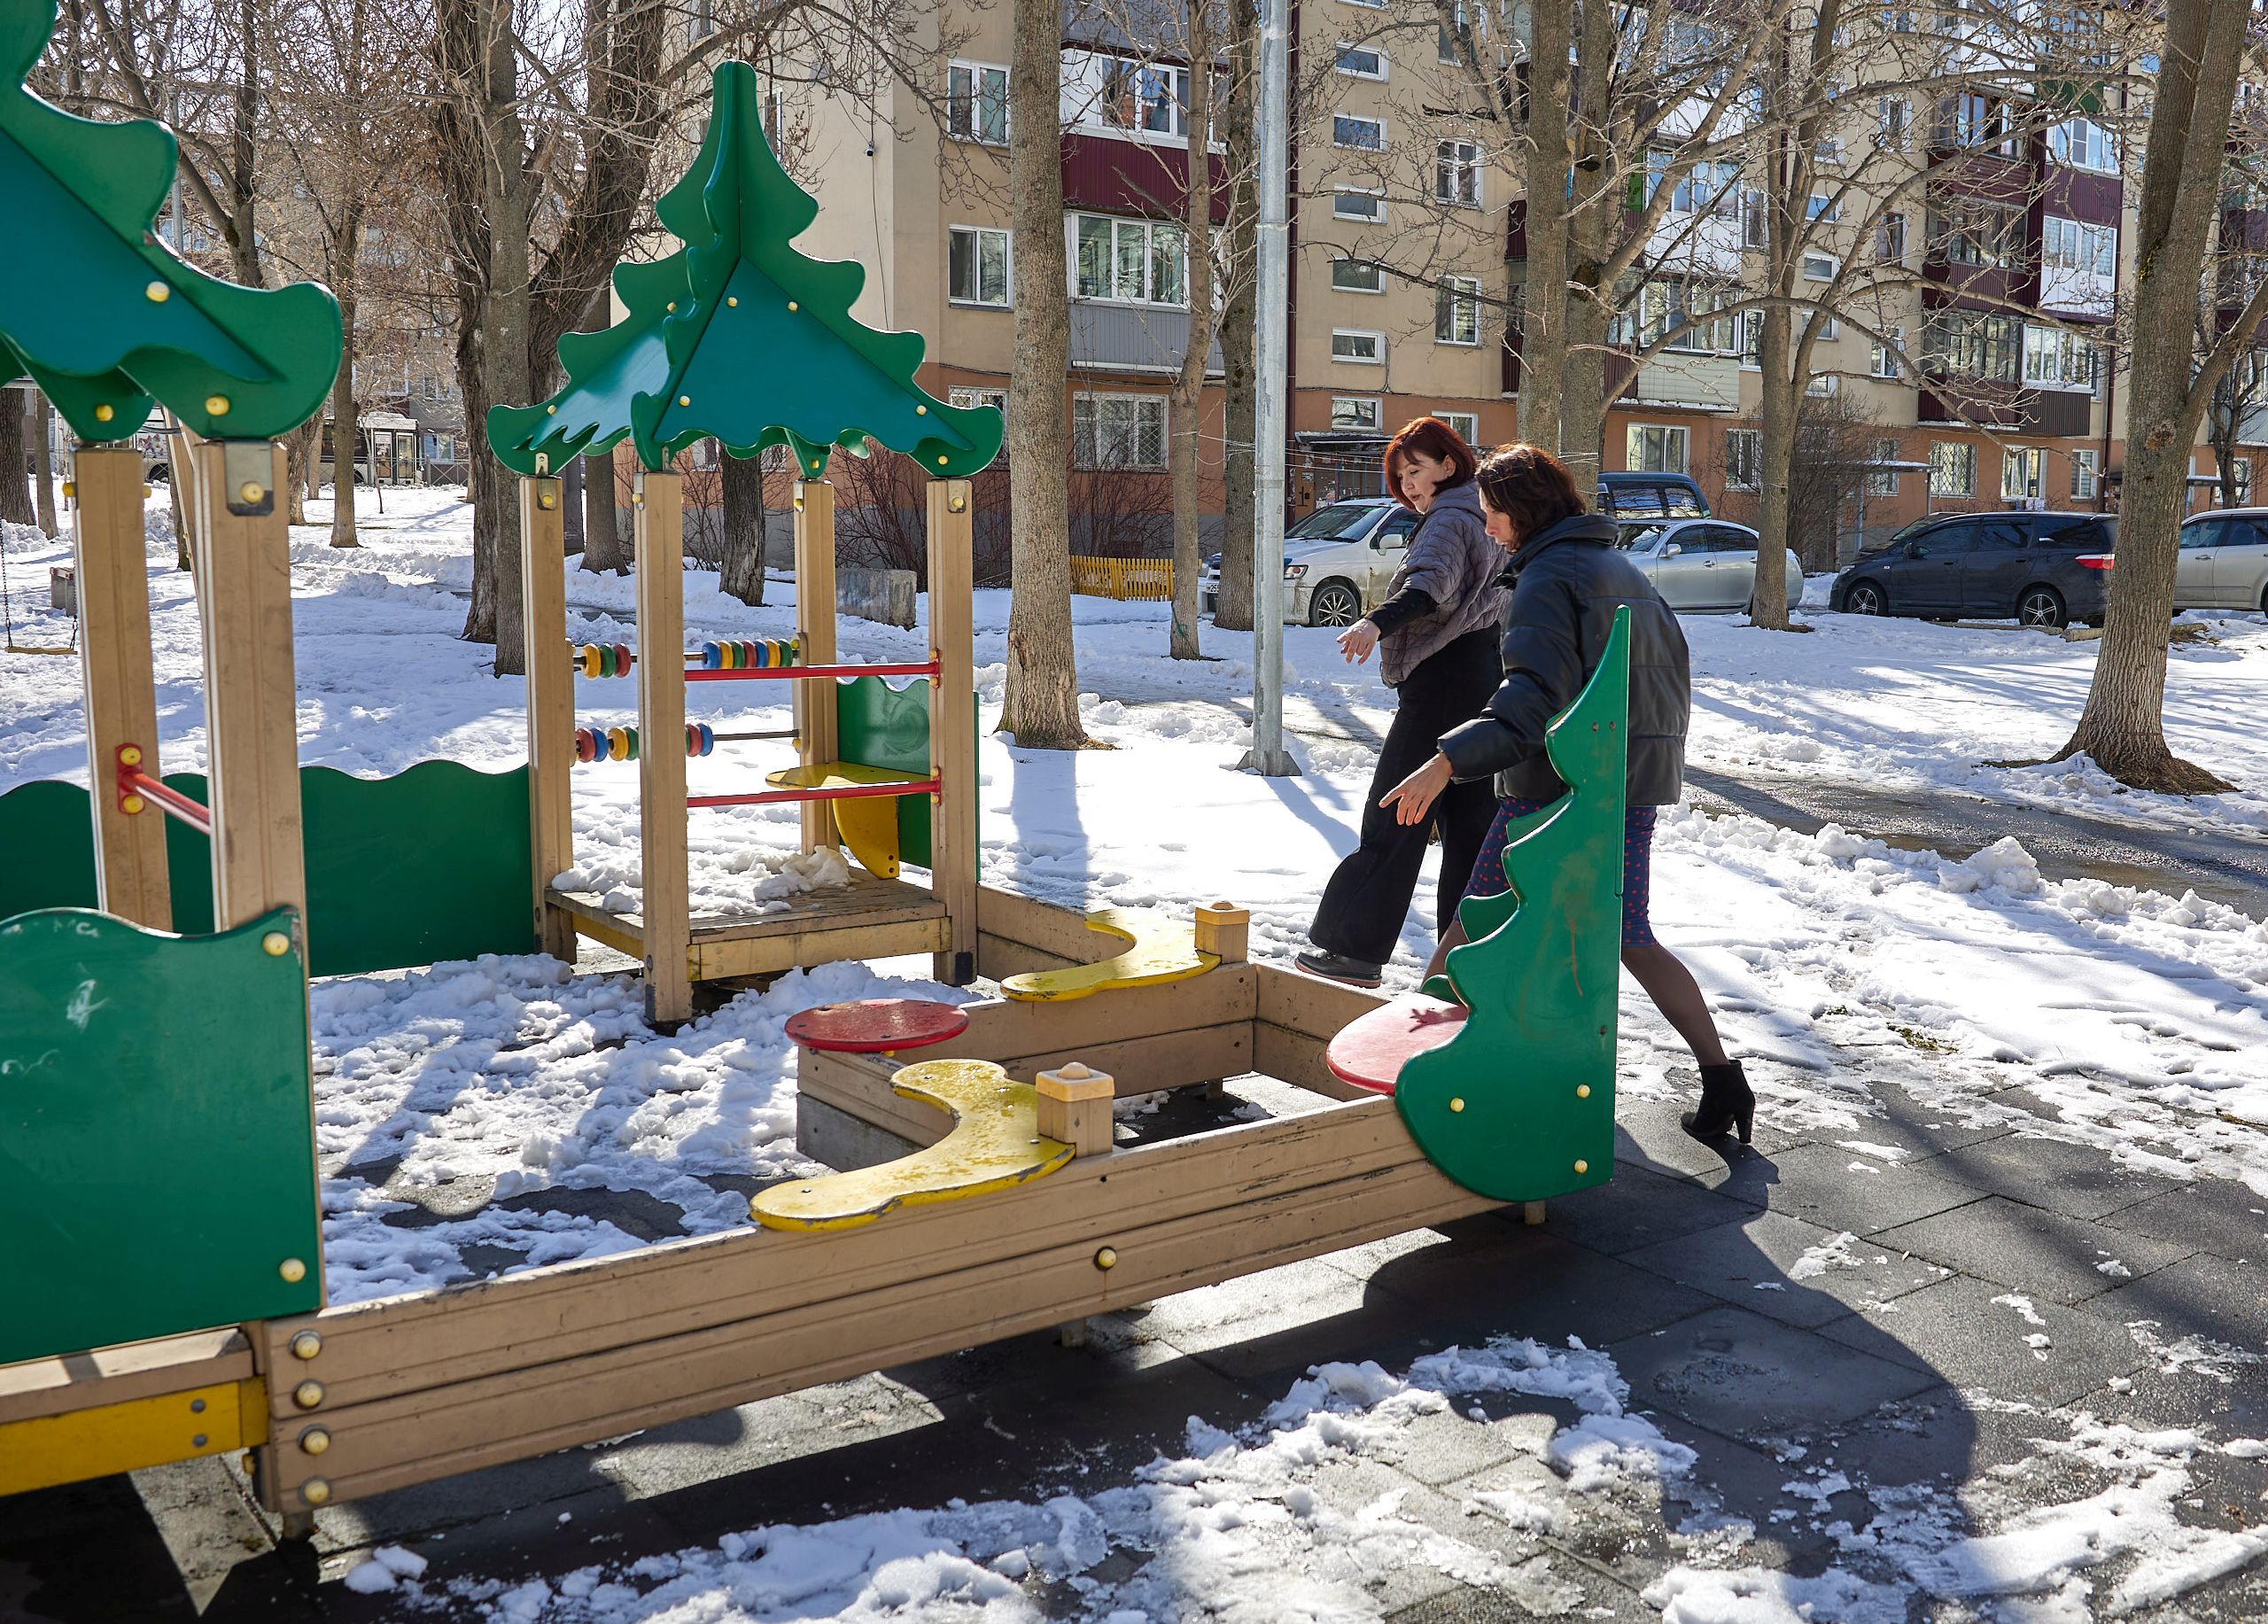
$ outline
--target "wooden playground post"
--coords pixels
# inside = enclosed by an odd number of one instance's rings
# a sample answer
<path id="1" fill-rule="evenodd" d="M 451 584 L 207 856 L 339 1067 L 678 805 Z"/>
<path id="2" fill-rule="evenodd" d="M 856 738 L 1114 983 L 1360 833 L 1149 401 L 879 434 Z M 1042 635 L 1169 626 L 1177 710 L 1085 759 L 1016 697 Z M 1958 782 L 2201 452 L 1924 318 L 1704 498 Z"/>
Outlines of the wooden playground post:
<path id="1" fill-rule="evenodd" d="M 562 480 L 552 476 L 521 479 L 524 649 L 527 689 L 534 921 L 541 952 L 571 964 L 578 954 L 572 919 L 548 901 L 553 877 L 572 866 L 571 785 L 574 719 L 572 671 L 565 638 L 564 538 Z"/>
<path id="2" fill-rule="evenodd" d="M 172 929 L 165 820 L 153 807 L 136 816 L 121 812 L 114 788 L 120 744 L 138 745 L 142 772 L 159 776 L 140 452 L 130 444 L 122 447 L 81 444 L 74 452 L 74 486 L 78 501 L 75 559 L 99 906 L 105 911 L 158 931 Z"/>
<path id="3" fill-rule="evenodd" d="M 935 956 L 933 973 L 939 981 L 962 986 L 974 978 L 977 933 L 978 854 L 976 824 L 975 715 L 973 681 L 973 489 L 969 480 L 930 480 L 927 510 L 928 616 L 931 654 L 939 669 L 930 686 L 931 771 L 940 784 L 933 797 L 931 827 L 932 890 L 946 905 L 951 946 Z"/>
<path id="4" fill-rule="evenodd" d="M 207 694 L 208 772 L 215 926 L 225 931 L 282 905 L 299 911 L 305 950 L 306 883 L 298 749 L 287 507 L 281 501 L 286 469 L 283 447 L 274 441 L 207 440 L 194 447 L 197 482 L 191 554 L 198 587 Z"/>
<path id="5" fill-rule="evenodd" d="M 682 476 L 676 472 L 640 471 L 633 542 L 637 628 L 636 673 L 639 712 L 642 917 L 647 1020 L 656 1026 L 680 1024 L 691 1017 L 689 880 L 685 731 Z"/>
<path id="6" fill-rule="evenodd" d="M 794 527 L 797 640 L 797 664 L 831 664 L 837 659 L 835 508 L 833 486 L 823 479 L 799 481 L 795 487 Z M 837 687 L 831 680 L 795 682 L 795 715 L 800 765 L 832 763 L 838 757 Z M 805 853 L 840 844 L 833 808 L 824 803 L 806 803 L 801 809 L 801 847 Z"/>

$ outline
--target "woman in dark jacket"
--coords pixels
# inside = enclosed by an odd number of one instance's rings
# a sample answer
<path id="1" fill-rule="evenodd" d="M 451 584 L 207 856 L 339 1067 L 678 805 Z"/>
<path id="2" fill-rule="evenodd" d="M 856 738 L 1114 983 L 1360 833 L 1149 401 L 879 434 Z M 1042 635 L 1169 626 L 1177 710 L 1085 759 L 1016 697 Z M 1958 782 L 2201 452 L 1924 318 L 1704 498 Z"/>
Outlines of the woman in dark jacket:
<path id="1" fill-rule="evenodd" d="M 1506 602 L 1501 551 L 1489 538 L 1472 481 L 1475 455 L 1456 432 L 1434 417 L 1410 422 L 1388 445 L 1384 458 L 1386 490 L 1422 517 L 1381 605 L 1343 632 L 1338 641 L 1348 661 L 1363 663 L 1377 649 L 1383 680 L 1397 695 L 1397 709 L 1379 756 L 1357 846 L 1339 866 L 1324 890 L 1309 936 L 1315 948 L 1296 957 L 1302 970 L 1355 984 L 1375 988 L 1401 935 L 1427 848 L 1427 823 L 1437 821 L 1441 828 L 1440 922 L 1448 925 L 1495 812 L 1495 799 L 1482 782 L 1452 787 L 1431 818 L 1405 828 L 1382 809 L 1378 798 L 1432 752 L 1440 733 L 1478 711 L 1502 676 L 1497 645 Z"/>
<path id="2" fill-rule="evenodd" d="M 1728 1059 L 1704 995 L 1687 967 L 1653 936 L 1648 917 L 1651 841 L 1658 807 L 1679 800 L 1689 703 L 1689 653 L 1678 622 L 1651 583 L 1618 548 L 1613 523 L 1590 515 L 1565 466 L 1542 447 L 1523 444 L 1496 451 L 1474 476 L 1491 538 L 1511 553 L 1514 586 L 1502 652 L 1503 680 L 1480 714 L 1441 737 L 1438 753 L 1382 798 L 1405 826 L 1422 823 L 1435 800 L 1458 784 L 1494 778 L 1501 806 L 1475 865 L 1467 894 L 1494 894 L 1508 888 L 1503 858 L 1509 826 L 1567 792 L 1544 750 L 1545 727 L 1575 698 L 1602 659 L 1619 607 L 1632 610 L 1622 962 L 1701 1062 L 1702 1100 L 1683 1123 L 1697 1137 L 1750 1136 L 1755 1100 L 1739 1062 Z M 1430 970 L 1438 972 L 1449 948 L 1465 940 L 1460 927 L 1446 930 Z"/>

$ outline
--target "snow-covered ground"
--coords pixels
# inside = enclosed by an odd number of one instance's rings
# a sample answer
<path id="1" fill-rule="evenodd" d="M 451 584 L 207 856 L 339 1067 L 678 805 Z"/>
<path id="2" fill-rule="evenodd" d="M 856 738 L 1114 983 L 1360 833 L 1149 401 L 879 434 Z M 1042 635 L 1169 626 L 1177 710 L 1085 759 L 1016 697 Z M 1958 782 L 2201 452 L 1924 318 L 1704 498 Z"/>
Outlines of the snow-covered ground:
<path id="1" fill-rule="evenodd" d="M 2161 1175 L 2239 1178 L 2268 1197 L 2268 922 L 2193 897 L 2049 879 L 2013 840 L 1963 861 L 1679 808 L 1661 820 L 1653 902 L 1657 929 L 1694 967 L 1776 1122 L 1837 1131 L 1868 1172 L 1894 1177 L 1899 1154 L 1868 1132 L 1874 1103 L 1846 1057 L 1864 1051 L 1912 1056 L 1930 1108 L 1978 1121 L 2008 1110 L 1985 1097 L 2020 1083 L 2061 1114 L 2025 1129 L 2101 1146 Z M 1287 1582 L 1307 1617 L 1370 1617 L 1365 1565 L 1420 1562 L 1550 1601 L 1577 1579 L 1504 1561 L 1497 1540 L 1456 1540 L 1386 1504 L 1336 1511 L 1310 1492 L 1316 1472 L 1489 1391 L 1559 1392 L 1583 1412 L 1470 1515 L 1516 1528 L 1565 1513 L 1572 1499 L 1645 1492 L 1689 1463 L 1637 1416 L 1604 1355 L 1511 1343 L 1402 1371 L 1328 1370 L 1262 1418 L 1216 1418 L 1131 1485 L 1045 1504 L 944 1507 L 749 1535 L 630 1571 L 558 1575 L 538 1589 L 427 1600 L 532 1620 L 1026 1617 L 1034 1571 L 1071 1583 L 1089 1616 L 1173 1616 L 1161 1584 L 1251 1603 L 1223 1616 L 1279 1617 Z M 790 1014 L 920 975 L 921 966 L 829 967 L 786 977 L 670 1037 L 643 1027 L 633 980 L 508 958 L 318 983 L 314 993 L 328 1287 L 335 1302 L 644 1244 L 612 1222 L 527 1194 L 603 1188 L 667 1202 L 688 1233 L 742 1223 L 745 1181 L 796 1171 Z M 1163 606 L 1077 601 L 1083 711 L 1107 751 L 1026 752 L 988 733 L 980 750 L 984 879 L 1060 903 L 1186 905 L 1226 896 L 1253 909 L 1255 956 L 1288 957 L 1334 859 L 1350 847 L 1389 697 L 1371 669 L 1346 668 L 1325 632 L 1292 627 L 1285 641 L 1301 777 L 1268 781 L 1232 770 L 1248 733 L 1249 639 L 1206 628 L 1216 661 L 1167 661 Z M 2210 803 L 2113 793 L 2085 768 L 1994 770 L 1984 759 L 2043 755 L 2060 744 L 2083 702 L 2093 648 L 2031 633 L 1821 616 L 1805 638 L 1694 618 L 1697 763 L 1967 792 L 2230 833 L 2268 828 L 2267 648 L 2259 619 L 2218 619 L 2175 651 L 2167 711 L 2176 749 L 2248 787 Z M 2268 1534 L 2184 1534 L 2173 1511 L 2200 1451 L 2268 1449 L 2196 1433 L 2142 1435 L 2085 1421 L 2054 1446 L 2100 1480 L 2093 1496 L 2039 1513 L 1968 1504 L 1987 1535 L 1955 1535 L 1950 1490 L 1922 1492 L 1842 1570 L 1799 1582 L 1744 1567 L 1740 1532 L 1697 1523 L 1651 1600 L 1674 1621 L 1892 1619 L 1915 1591 L 2010 1619 L 2088 1618 L 2074 1574 L 2117 1561 L 2105 1604 L 2171 1594 L 2268 1546 Z M 360 773 L 392 773 L 434 755 L 496 769 L 524 758 L 522 684 L 489 676 L 487 650 L 458 641 L 469 579 L 466 510 L 442 493 L 391 492 L 383 518 L 364 494 L 364 548 L 334 553 L 319 529 L 294 533 L 301 759 Z M 86 771 L 76 671 L 67 661 L 0 656 L 0 787 Z M 200 766 L 204 738 L 193 593 L 160 533 L 150 553 L 164 766 Z M 708 900 L 751 906 L 796 849 L 792 807 L 695 813 L 695 884 Z M 635 890 L 635 772 L 594 764 L 576 777 L 578 866 L 592 890 Z M 1676 1095 L 1684 1050 L 1634 989 L 1623 1001 L 1622 1088 L 1639 1100 Z M 688 639 L 790 633 L 793 587 L 753 611 L 687 575 Z M 629 579 L 570 573 L 571 637 L 635 643 Z M 17 530 L 7 536 L 19 637 L 67 636 L 67 621 L 27 608 L 25 587 L 68 549 Z M 980 592 L 975 611 L 985 722 L 998 715 L 1008 596 Z M 746 744 L 690 765 L 695 791 L 746 784 L 782 747 Z M 711 688 L 695 709 L 721 730 L 786 727 L 786 708 Z M 844 621 L 850 658 L 920 657 L 920 633 Z M 577 679 L 579 719 L 629 719 L 630 684 Z M 1424 887 L 1392 975 L 1409 985 L 1431 939 L 1430 887 Z M 1116 1584 L 1082 1577 L 1119 1544 L 1174 1554 Z M 416 1590 L 409 1556 L 358 1580 Z M 425 1197 L 430 1220 L 401 1226 L 406 1191 Z"/>

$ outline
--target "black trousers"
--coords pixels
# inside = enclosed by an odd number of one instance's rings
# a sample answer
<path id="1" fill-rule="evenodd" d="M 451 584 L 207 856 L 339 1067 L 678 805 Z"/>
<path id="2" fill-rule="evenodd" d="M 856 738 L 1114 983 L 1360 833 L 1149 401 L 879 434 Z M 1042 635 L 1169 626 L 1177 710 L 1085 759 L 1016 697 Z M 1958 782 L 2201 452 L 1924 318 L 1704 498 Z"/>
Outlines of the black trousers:
<path id="1" fill-rule="evenodd" d="M 1480 714 L 1502 680 L 1500 639 L 1493 628 L 1464 635 L 1420 664 L 1400 686 L 1396 712 L 1382 746 L 1361 824 L 1360 844 L 1336 868 L 1323 893 L 1309 936 L 1317 948 L 1367 963 L 1382 964 L 1390 959 L 1407 917 L 1429 842 L 1427 825 L 1402 826 L 1378 800 L 1436 754 L 1439 737 Z M 1433 821 L 1442 834 L 1438 916 L 1443 927 L 1452 919 L 1498 805 L 1492 781 L 1452 784 L 1434 805 Z"/>

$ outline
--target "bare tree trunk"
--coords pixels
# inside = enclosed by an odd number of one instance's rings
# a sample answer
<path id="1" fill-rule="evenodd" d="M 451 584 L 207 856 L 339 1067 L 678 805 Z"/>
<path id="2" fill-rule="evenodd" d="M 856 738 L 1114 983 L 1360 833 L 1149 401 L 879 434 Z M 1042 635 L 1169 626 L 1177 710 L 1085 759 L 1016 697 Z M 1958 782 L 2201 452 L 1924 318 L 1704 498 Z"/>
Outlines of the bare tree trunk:
<path id="1" fill-rule="evenodd" d="M 309 495 L 317 493 L 314 489 L 316 462 L 315 452 L 322 430 L 322 416 L 318 412 L 306 423 L 285 437 L 288 494 L 288 524 L 305 525 L 307 522 L 305 504 Z"/>
<path id="2" fill-rule="evenodd" d="M 1581 203 L 1569 214 L 1562 229 L 1566 279 L 1573 284 L 1559 307 L 1565 314 L 1564 382 L 1559 399 L 1559 450 L 1587 501 L 1598 487 L 1609 392 L 1607 341 L 1612 317 L 1603 268 L 1623 214 L 1620 190 L 1606 183 L 1615 163 L 1605 121 L 1612 113 L 1609 82 L 1618 45 L 1617 28 L 1620 8 L 1592 4 L 1581 9 L 1582 36 L 1576 55 L 1582 65 L 1582 85 L 1576 101 L 1582 115 L 1573 133 L 1575 186 Z"/>
<path id="3" fill-rule="evenodd" d="M 1169 653 L 1176 659 L 1201 658 L 1198 587 L 1202 557 L 1198 514 L 1201 406 L 1206 365 L 1216 321 L 1213 198 L 1208 137 L 1211 124 L 1215 23 L 1209 0 L 1189 0 L 1186 26 L 1190 63 L 1188 182 L 1185 190 L 1184 237 L 1187 261 L 1184 276 L 1189 316 L 1184 354 L 1170 394 L 1169 476 L 1171 487 L 1173 584 Z"/>
<path id="4" fill-rule="evenodd" d="M 332 395 L 333 477 L 334 497 L 330 546 L 342 548 L 358 548 L 354 464 L 360 443 L 359 404 L 355 397 L 357 281 L 355 273 L 362 229 L 363 204 L 354 199 L 343 207 L 332 262 L 333 291 L 339 305 L 345 338 Z"/>
<path id="5" fill-rule="evenodd" d="M 0 392 L 0 521 L 26 525 L 36 524 L 37 517 L 27 478 L 27 397 L 12 389 Z"/>
<path id="6" fill-rule="evenodd" d="M 1237 3 L 1228 7 L 1231 71 L 1225 144 L 1230 190 L 1224 270 L 1229 292 L 1221 314 L 1219 338 L 1224 361 L 1223 511 L 1219 592 L 1214 623 L 1221 628 L 1250 631 L 1254 614 L 1253 554 L 1256 517 L 1254 466 L 1258 387 L 1255 353 L 1257 297 L 1256 114 L 1258 8 Z"/>
<path id="7" fill-rule="evenodd" d="M 581 568 L 587 571 L 626 574 L 630 564 L 630 552 L 621 534 L 618 517 L 616 464 L 613 452 L 610 450 L 585 459 L 585 544 Z"/>
<path id="8" fill-rule="evenodd" d="M 1784 305 L 1774 305 L 1764 310 L 1760 344 L 1761 431 L 1759 439 L 1759 540 L 1751 615 L 1751 624 L 1783 631 L 1790 628 L 1784 564 L 1772 568 L 1767 561 L 1783 560 L 1792 523 L 1792 474 L 1802 381 L 1792 377 L 1792 315 Z"/>
<path id="9" fill-rule="evenodd" d="M 242 73 L 235 89 L 231 146 L 231 202 L 235 216 L 229 236 L 236 280 L 245 286 L 264 286 L 256 221 L 259 94 L 258 50 L 258 0 L 241 0 L 239 15 Z"/>
<path id="10" fill-rule="evenodd" d="M 759 456 L 742 458 L 725 455 L 720 472 L 724 541 L 719 589 L 747 604 L 759 607 L 765 602 L 764 475 Z"/>
<path id="11" fill-rule="evenodd" d="M 38 525 L 44 534 L 52 539 L 59 533 L 55 495 L 52 462 L 52 408 L 43 392 L 34 390 L 29 398 L 35 403 L 27 431 L 31 438 L 35 503 Z"/>
<path id="12" fill-rule="evenodd" d="M 1087 744 L 1078 711 L 1068 561 L 1068 438 L 1062 382 L 1068 374 L 1068 270 L 1063 231 L 1060 141 L 1061 12 L 1055 0 L 1014 0 L 1010 84 L 1010 182 L 1012 217 L 1022 260 L 1014 312 L 1015 332 L 1007 431 L 1010 461 L 1017 474 L 1012 486 L 1012 595 L 1002 728 L 1026 748 L 1071 749 Z"/>
<path id="13" fill-rule="evenodd" d="M 1563 440 L 1563 388 L 1568 361 L 1567 294 L 1570 248 L 1566 191 L 1569 172 L 1569 106 L 1572 91 L 1572 7 L 1558 4 L 1533 6 L 1526 130 L 1528 152 L 1526 214 L 1526 281 L 1522 324 L 1518 429 L 1522 439 L 1557 454 Z"/>
<path id="14" fill-rule="evenodd" d="M 2087 703 L 2074 734 L 2054 759 L 2085 753 L 2115 779 L 2135 788 L 2179 794 L 2221 793 L 2233 787 L 2204 769 L 2173 757 L 2165 740 L 2163 718 L 2168 639 L 2189 454 L 2213 380 L 2193 380 L 2193 356 L 2186 342 L 2135 345 L 2129 377 L 2127 448 L 2119 527 L 2118 568 L 2110 572 L 2107 616 Z M 2194 330 L 2200 294 L 2199 276 L 2218 207 L 2225 142 L 2249 6 L 2171 0 L 2142 181 L 2138 237 L 2135 331 L 2184 335 Z"/>

